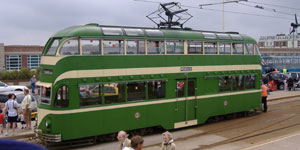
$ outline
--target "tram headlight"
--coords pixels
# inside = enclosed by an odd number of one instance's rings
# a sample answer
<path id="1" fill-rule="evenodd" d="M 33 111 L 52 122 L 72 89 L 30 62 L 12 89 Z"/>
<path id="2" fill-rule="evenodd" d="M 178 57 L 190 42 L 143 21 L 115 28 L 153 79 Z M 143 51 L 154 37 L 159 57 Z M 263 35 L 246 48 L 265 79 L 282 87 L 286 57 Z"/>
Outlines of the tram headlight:
<path id="1" fill-rule="evenodd" d="M 46 120 L 45 125 L 47 128 L 50 128 L 51 124 L 51 121 L 50 120 Z"/>

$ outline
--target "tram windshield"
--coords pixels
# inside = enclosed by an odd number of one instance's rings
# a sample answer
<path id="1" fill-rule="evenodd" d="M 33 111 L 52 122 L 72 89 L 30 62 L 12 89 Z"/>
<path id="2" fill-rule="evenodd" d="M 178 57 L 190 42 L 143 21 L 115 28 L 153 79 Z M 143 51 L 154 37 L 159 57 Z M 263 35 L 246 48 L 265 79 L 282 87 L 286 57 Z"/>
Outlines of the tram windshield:
<path id="1" fill-rule="evenodd" d="M 52 43 L 46 54 L 47 55 L 55 55 L 56 53 L 57 48 L 59 44 L 60 39 L 54 39 L 52 42 Z"/>

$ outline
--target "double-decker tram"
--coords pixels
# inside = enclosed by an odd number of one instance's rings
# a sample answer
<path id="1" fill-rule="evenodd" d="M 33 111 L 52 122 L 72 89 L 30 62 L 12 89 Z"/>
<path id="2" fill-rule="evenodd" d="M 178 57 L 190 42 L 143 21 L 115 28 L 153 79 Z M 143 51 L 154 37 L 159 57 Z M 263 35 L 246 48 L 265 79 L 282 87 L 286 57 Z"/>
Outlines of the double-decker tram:
<path id="1" fill-rule="evenodd" d="M 96 137 L 100 135 L 115 133 L 121 130 L 132 130 L 160 126 L 167 130 L 202 124 L 210 117 L 261 109 L 261 93 L 260 89 L 261 71 L 261 61 L 256 42 L 253 38 L 239 33 L 213 32 L 190 30 L 182 30 L 111 26 L 103 26 L 96 24 L 88 24 L 81 26 L 73 26 L 60 31 L 51 37 L 44 48 L 41 59 L 40 81 L 37 83 L 41 97 L 38 112 L 38 125 L 36 131 L 39 138 L 47 142 L 60 142 L 88 137 Z"/>

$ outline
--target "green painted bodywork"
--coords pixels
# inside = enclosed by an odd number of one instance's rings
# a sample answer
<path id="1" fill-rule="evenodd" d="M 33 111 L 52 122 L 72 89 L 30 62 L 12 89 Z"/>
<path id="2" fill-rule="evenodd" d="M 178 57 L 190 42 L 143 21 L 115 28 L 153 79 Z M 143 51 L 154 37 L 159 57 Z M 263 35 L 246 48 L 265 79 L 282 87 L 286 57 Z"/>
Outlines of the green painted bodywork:
<path id="1" fill-rule="evenodd" d="M 193 100 L 155 104 L 109 109 L 98 111 L 93 111 L 78 113 L 71 113 L 72 110 L 100 107 L 114 106 L 135 103 L 139 104 L 151 101 L 165 101 L 169 99 L 176 99 L 176 93 L 174 92 L 176 87 L 176 79 L 182 79 L 186 78 L 186 73 L 166 74 L 140 75 L 117 77 L 112 76 L 80 79 L 75 78 L 65 79 L 58 81 L 54 84 L 57 77 L 63 73 L 74 70 L 118 69 L 131 68 L 164 67 L 187 66 L 243 65 L 260 65 L 260 55 L 147 55 L 123 56 L 117 55 L 115 56 L 69 56 L 64 58 L 57 62 L 55 66 L 41 64 L 41 69 L 53 69 L 53 75 L 40 74 L 40 82 L 52 83 L 52 96 L 50 105 L 39 104 L 39 108 L 57 111 L 64 111 L 64 114 L 49 114 L 44 117 L 38 127 L 43 133 L 52 134 L 62 134 L 62 140 L 67 140 L 93 136 L 117 132 L 120 130 L 129 130 L 155 126 L 161 126 L 167 129 L 174 129 L 174 123 L 186 121 L 186 117 L 190 120 L 198 119 L 198 124 L 204 123 L 209 117 L 261 108 L 261 93 L 257 92 L 245 94 L 239 94 L 228 96 L 220 96 L 209 98 L 204 98 L 198 99 L 197 97 L 206 95 L 219 94 L 219 79 L 213 76 L 240 75 L 247 75 L 256 74 L 256 84 L 255 88 L 248 91 L 260 89 L 261 70 L 244 70 L 212 72 L 202 72 L 188 73 L 188 78 L 196 78 L 196 95 Z M 152 81 L 155 80 L 166 80 L 166 99 L 135 101 L 116 104 L 105 104 L 94 106 L 80 107 L 79 102 L 79 92 L 78 85 L 90 83 L 113 83 L 139 81 Z M 102 33 L 100 27 L 95 25 L 90 25 L 86 26 L 76 26 L 65 29 L 55 34 L 50 40 L 55 38 L 78 37 L 94 37 L 105 38 Z M 163 30 L 165 36 L 154 39 L 205 40 L 199 31 Z M 69 108 L 54 108 L 54 96 L 58 88 L 63 85 L 67 85 L 69 89 Z M 238 42 L 245 43 L 256 43 L 254 39 L 243 34 L 244 40 Z M 44 124 L 47 120 L 51 120 L 51 126 L 47 129 Z M 111 38 L 129 38 L 125 36 L 108 36 Z M 50 45 L 49 41 L 45 47 L 43 55 Z M 141 117 L 136 120 L 135 115 L 138 111 Z M 149 39 L 149 37 L 129 37 L 132 38 L 145 38 Z M 228 105 L 224 107 L 224 101 L 227 101 Z M 206 77 L 213 77 L 208 79 Z"/>

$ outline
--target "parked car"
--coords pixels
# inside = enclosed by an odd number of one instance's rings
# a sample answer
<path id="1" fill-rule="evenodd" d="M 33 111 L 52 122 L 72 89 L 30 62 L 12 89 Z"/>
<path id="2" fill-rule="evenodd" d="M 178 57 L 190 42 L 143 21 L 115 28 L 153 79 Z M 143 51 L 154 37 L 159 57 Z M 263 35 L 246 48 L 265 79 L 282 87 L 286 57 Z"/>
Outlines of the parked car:
<path id="1" fill-rule="evenodd" d="M 268 81 L 268 85 L 270 85 L 270 87 L 269 87 L 272 92 L 273 89 L 277 90 L 275 89 L 283 90 L 284 88 L 284 80 L 288 78 L 289 77 L 285 74 L 281 73 L 278 71 L 274 71 L 272 72 L 271 72 L 265 75 L 265 77 Z M 277 87 L 274 87 L 275 86 Z"/>
<path id="2" fill-rule="evenodd" d="M 11 91 L 23 91 L 25 89 L 29 89 L 25 86 L 15 85 L 8 85 L 3 82 L 0 81 L 0 92 Z"/>
<path id="3" fill-rule="evenodd" d="M 24 92 L 20 91 L 8 91 L 6 92 L 1 92 L 0 95 L 0 103 L 4 103 L 3 104 L 8 100 L 8 94 L 12 93 L 16 95 L 16 100 L 18 104 L 21 104 L 24 98 L 25 97 Z M 37 115 L 37 102 L 34 96 L 30 95 L 32 99 L 32 105 L 31 103 L 32 108 L 32 112 L 31 116 L 32 120 L 35 120 Z"/>
<path id="4" fill-rule="evenodd" d="M 300 77 L 300 73 L 298 72 L 287 72 L 286 74 L 294 80 L 294 82 L 298 82 Z"/>

